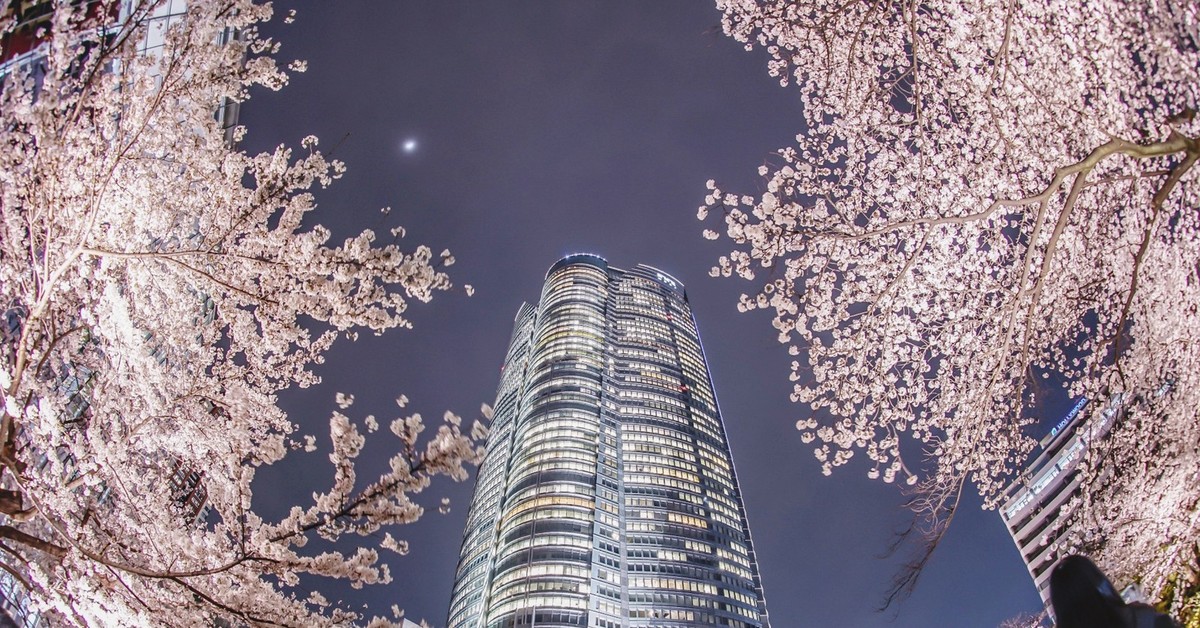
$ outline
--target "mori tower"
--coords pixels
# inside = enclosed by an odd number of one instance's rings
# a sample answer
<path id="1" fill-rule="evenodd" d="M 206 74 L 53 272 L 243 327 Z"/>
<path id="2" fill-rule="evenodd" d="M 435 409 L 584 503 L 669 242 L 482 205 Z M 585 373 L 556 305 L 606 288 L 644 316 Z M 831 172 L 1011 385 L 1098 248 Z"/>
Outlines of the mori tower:
<path id="1" fill-rule="evenodd" d="M 730 452 L 695 323 L 682 285 L 668 274 L 644 265 L 622 271 L 596 255 L 578 254 L 560 260 L 549 269 L 538 305 L 519 308 L 498 391 L 487 455 L 482 464 L 466 524 L 448 620 L 451 628 L 580 627 L 612 628 L 708 626 L 765 627 L 769 626 L 758 568 Z"/>

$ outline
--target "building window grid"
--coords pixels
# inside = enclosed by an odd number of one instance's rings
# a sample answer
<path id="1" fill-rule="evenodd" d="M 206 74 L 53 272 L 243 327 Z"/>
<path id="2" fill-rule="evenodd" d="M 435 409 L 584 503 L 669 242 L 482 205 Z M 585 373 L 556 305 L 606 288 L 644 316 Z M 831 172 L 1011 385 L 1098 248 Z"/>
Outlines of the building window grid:
<path id="1" fill-rule="evenodd" d="M 745 549 L 732 536 L 739 537 L 745 520 L 739 516 L 738 526 L 728 525 L 737 507 L 724 494 L 737 498 L 731 467 L 720 459 L 728 454 L 695 336 L 694 325 L 679 296 L 655 280 L 612 269 L 607 274 L 590 263 L 564 267 L 550 272 L 543 295 L 544 339 L 559 307 L 567 316 L 587 316 L 593 324 L 586 334 L 595 332 L 594 323 L 601 323 L 604 300 L 590 297 L 608 290 L 608 316 L 614 332 L 624 325 L 627 334 L 607 332 L 584 343 L 569 338 L 565 344 L 548 341 L 531 353 L 530 359 L 540 367 L 534 371 L 552 377 L 565 359 L 583 362 L 598 376 L 603 372 L 608 383 L 596 390 L 594 378 L 589 386 L 577 381 L 571 385 L 588 389 L 599 399 L 594 412 L 582 412 L 581 420 L 594 424 L 616 409 L 647 418 L 644 424 L 619 423 L 610 437 L 599 439 L 593 460 L 595 532 L 593 556 L 612 556 L 606 560 L 619 562 L 622 555 L 638 551 L 615 526 L 605 525 L 598 517 L 627 507 L 622 494 L 635 495 L 653 490 L 679 498 L 678 502 L 660 502 L 671 511 L 662 518 L 662 524 L 672 524 L 656 536 L 660 542 L 683 547 L 683 551 L 672 550 L 653 560 L 687 566 L 680 559 L 703 547 L 710 564 L 738 576 L 721 578 L 750 588 L 740 595 L 758 605 L 753 579 L 744 577 L 748 570 L 737 565 L 751 563 Z M 526 425 L 532 425 L 538 414 L 573 407 L 580 401 L 559 390 L 535 400 L 527 411 Z M 685 532 L 689 523 L 698 534 L 706 530 L 693 524 L 714 519 L 724 531 L 708 536 L 736 551 L 730 553 L 731 561 L 713 563 L 712 552 L 718 549 Z M 577 437 L 553 430 L 543 430 L 528 447 L 535 457 L 550 452 L 567 440 L 586 446 L 588 437 Z M 609 344 L 614 354 L 627 356 L 619 369 L 611 359 L 607 366 L 583 355 L 571 355 L 572 351 L 592 350 L 592 341 Z M 684 491 L 657 487 L 672 474 L 697 472 L 696 482 L 682 483 Z M 511 476 L 549 471 L 541 457 L 531 467 L 515 468 L 506 484 L 511 486 L 523 480 Z M 737 609 L 722 592 L 717 595 L 729 609 L 757 622 L 757 610 Z M 603 401 L 613 391 L 638 402 L 622 407 Z M 621 470 L 627 466 L 639 472 L 626 474 L 625 482 L 613 482 L 604 470 Z M 586 461 L 586 452 L 577 452 L 565 466 L 576 471 L 575 463 Z M 536 488 L 519 491 L 521 499 L 533 499 L 544 494 Z M 686 616 L 663 616 L 661 620 L 697 621 Z M 558 324 L 555 333 L 583 328 Z M 720 614 L 723 625 L 736 625 L 737 621 Z M 515 625 L 505 621 L 487 621 L 487 625 Z M 642 609 L 645 619 L 652 621 L 652 610 Z M 672 625 L 663 622 L 641 624 L 636 622 L 632 625 Z M 569 334 L 553 336 L 552 341 L 567 338 Z M 527 599 L 517 599 L 513 604 L 526 604 Z M 705 615 L 704 622 L 717 618 L 713 615 Z M 617 336 L 628 345 L 612 341 Z M 707 512 L 698 504 L 709 503 Z M 716 468 L 710 475 L 707 464 Z M 632 272 L 648 272 L 643 267 Z M 493 600 L 492 611 L 500 600 Z M 636 310 L 626 318 L 627 310 Z M 648 480 L 639 486 L 639 479 Z M 499 578 L 492 585 L 494 591 Z"/>

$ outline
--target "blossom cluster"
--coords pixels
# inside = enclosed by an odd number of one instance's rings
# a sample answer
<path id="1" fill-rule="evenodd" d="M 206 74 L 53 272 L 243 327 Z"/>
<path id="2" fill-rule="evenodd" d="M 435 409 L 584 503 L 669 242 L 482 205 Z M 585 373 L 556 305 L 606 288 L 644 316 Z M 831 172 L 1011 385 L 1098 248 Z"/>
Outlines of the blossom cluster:
<path id="1" fill-rule="evenodd" d="M 0 535 L 5 538 L 4 568 L 29 592 L 33 605 L 62 624 L 95 625 L 319 624 L 355 622 L 360 615 L 293 588 L 305 574 L 341 578 L 359 586 L 391 579 L 369 535 L 382 526 L 410 522 L 423 513 L 410 499 L 440 473 L 460 481 L 481 454 L 477 439 L 449 423 L 419 443 L 420 417 L 399 420 L 400 453 L 380 478 L 359 482 L 354 463 L 367 440 L 345 413 L 354 396 L 339 394 L 331 424 L 333 486 L 279 522 L 266 521 L 252 509 L 255 471 L 282 459 L 293 448 L 317 449 L 316 438 L 294 439 L 295 424 L 276 402 L 279 391 L 319 383 L 312 370 L 339 336 L 409 327 L 406 308 L 452 286 L 444 270 L 455 259 L 423 245 L 380 244 L 369 230 L 339 242 L 313 220 L 313 190 L 339 179 L 345 166 L 321 153 L 315 136 L 253 156 L 235 148 L 245 129 L 223 128 L 213 114 L 225 103 L 245 101 L 252 87 L 283 88 L 289 71 L 275 60 L 280 45 L 257 31 L 272 7 L 247 0 L 188 1 L 181 15 L 179 2 L 130 2 L 128 15 L 92 10 L 97 3 L 56 2 L 38 37 L 38 63 L 8 66 L 0 89 L 0 230 L 0 383 L 4 399 L 0 438 Z M 169 486 L 177 469 L 197 470 L 214 516 L 205 526 L 184 520 Z M 304 548 L 309 539 L 333 540 L 346 533 L 361 534 L 364 545 L 351 551 Z M 402 553 L 405 545 L 388 535 L 384 548 Z M 5 33 L 22 25 L 6 19 Z"/>
<path id="2" fill-rule="evenodd" d="M 799 89 L 804 126 L 791 144 L 762 164 L 763 191 L 753 195 L 728 192 L 711 180 L 699 220 L 724 219 L 721 229 L 706 225 L 703 237 L 730 243 L 711 271 L 714 276 L 739 276 L 755 285 L 737 307 L 774 311 L 773 325 L 792 356 L 793 400 L 806 408 L 796 425 L 826 473 L 865 453 L 869 477 L 915 485 L 914 507 L 935 520 L 952 514 L 963 484 L 972 482 L 992 507 L 1036 445 L 1036 411 L 1053 382 L 1065 382 L 1071 395 L 1147 394 L 1172 381 L 1171 392 L 1155 402 L 1158 421 L 1128 422 L 1106 444 L 1114 464 L 1138 475 L 1120 474 L 1089 502 L 1094 512 L 1129 511 L 1097 518 L 1105 536 L 1133 516 L 1158 523 L 1141 529 L 1139 568 L 1146 567 L 1198 532 L 1195 474 L 1200 438 L 1200 319 L 1200 230 L 1195 163 L 1200 156 L 1200 80 L 1200 17 L 1194 6 L 1157 2 L 1038 0 L 1031 2 L 941 0 L 923 3 L 759 0 L 717 0 L 726 35 L 769 52 L 768 74 Z"/>

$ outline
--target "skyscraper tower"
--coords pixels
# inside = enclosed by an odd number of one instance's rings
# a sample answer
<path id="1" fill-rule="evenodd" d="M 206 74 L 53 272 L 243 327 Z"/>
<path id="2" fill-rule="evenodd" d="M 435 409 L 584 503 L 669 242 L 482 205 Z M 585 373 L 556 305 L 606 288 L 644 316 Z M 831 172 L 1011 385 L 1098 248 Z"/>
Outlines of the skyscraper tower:
<path id="1" fill-rule="evenodd" d="M 1093 443 L 1105 437 L 1125 410 L 1126 395 L 1117 392 L 1111 399 L 1107 407 L 1089 416 L 1087 398 L 1081 398 L 1070 411 L 1040 442 L 1041 452 L 1005 490 L 1006 498 L 999 510 L 1001 517 L 1021 554 L 1046 609 L 1052 612 L 1050 596 L 1050 580 L 1053 569 L 1066 554 L 1058 543 L 1073 531 L 1072 522 L 1064 517 L 1078 506 L 1079 497 L 1084 492 L 1086 475 L 1083 471 L 1090 464 L 1087 452 Z"/>
<path id="2" fill-rule="evenodd" d="M 768 621 L 759 573 L 737 480 L 694 319 L 681 284 L 664 272 L 641 264 L 629 271 L 611 267 L 599 256 L 578 253 L 558 261 L 548 271 L 538 307 L 523 304 L 518 312 L 496 399 L 492 430 L 467 520 L 448 620 L 450 628 L 581 627 L 615 628 L 697 626 L 768 627 Z"/>

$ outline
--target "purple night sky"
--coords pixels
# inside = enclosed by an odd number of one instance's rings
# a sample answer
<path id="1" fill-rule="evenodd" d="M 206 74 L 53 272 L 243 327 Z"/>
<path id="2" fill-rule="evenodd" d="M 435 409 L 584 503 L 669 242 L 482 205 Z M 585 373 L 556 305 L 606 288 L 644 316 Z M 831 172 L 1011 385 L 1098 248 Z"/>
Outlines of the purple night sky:
<path id="1" fill-rule="evenodd" d="M 546 269 L 565 253 L 597 252 L 619 268 L 644 263 L 664 269 L 685 282 L 706 349 L 748 513 L 774 627 L 993 627 L 1008 617 L 1041 609 L 1038 596 L 997 514 L 968 499 L 911 598 L 883 613 L 874 611 L 904 556 L 880 560 L 895 533 L 909 523 L 899 488 L 866 478 L 866 464 L 851 464 L 827 478 L 793 426 L 802 410 L 788 401 L 790 356 L 776 340 L 767 313 L 737 314 L 738 280 L 711 279 L 708 270 L 725 245 L 704 240 L 695 215 L 710 177 L 728 190 L 754 194 L 763 186 L 754 170 L 773 150 L 786 146 L 801 128 L 797 94 L 767 76 L 765 53 L 749 52 L 720 33 L 720 13 L 706 0 L 625 0 L 600 2 L 323 2 L 299 7 L 295 24 L 283 26 L 281 17 L 293 4 L 277 3 L 277 18 L 268 28 L 283 44 L 281 60 L 306 59 L 310 68 L 281 93 L 258 93 L 243 109 L 247 150 L 260 151 L 316 133 L 350 171 L 319 198 L 316 220 L 332 228 L 337 240 L 371 227 L 381 234 L 399 223 L 407 228 L 409 248 L 421 243 L 455 253 L 455 290 L 409 310 L 416 329 L 340 342 L 319 370 L 325 385 L 287 393 L 282 401 L 307 433 L 327 442 L 335 391 L 355 394 L 352 419 L 375 413 L 384 424 L 398 413 L 392 400 L 403 392 L 433 426 L 446 408 L 471 419 L 482 402 L 492 402 L 514 314 L 522 301 L 536 301 Z M 393 603 L 436 626 L 443 625 L 473 479 L 461 485 L 439 480 L 423 498 L 430 512 L 419 523 L 391 531 L 412 544 L 409 557 L 385 556 L 395 578 L 391 585 L 344 592 L 346 602 L 384 616 Z M 264 510 L 307 501 L 333 479 L 324 451 L 292 454 L 284 464 L 260 471 L 258 496 Z M 384 429 L 367 442 L 363 476 L 390 456 L 391 435 Z M 435 504 L 445 495 L 453 501 L 450 515 L 439 515 Z M 478 292 L 469 299 L 461 288 L 469 282 Z"/>

